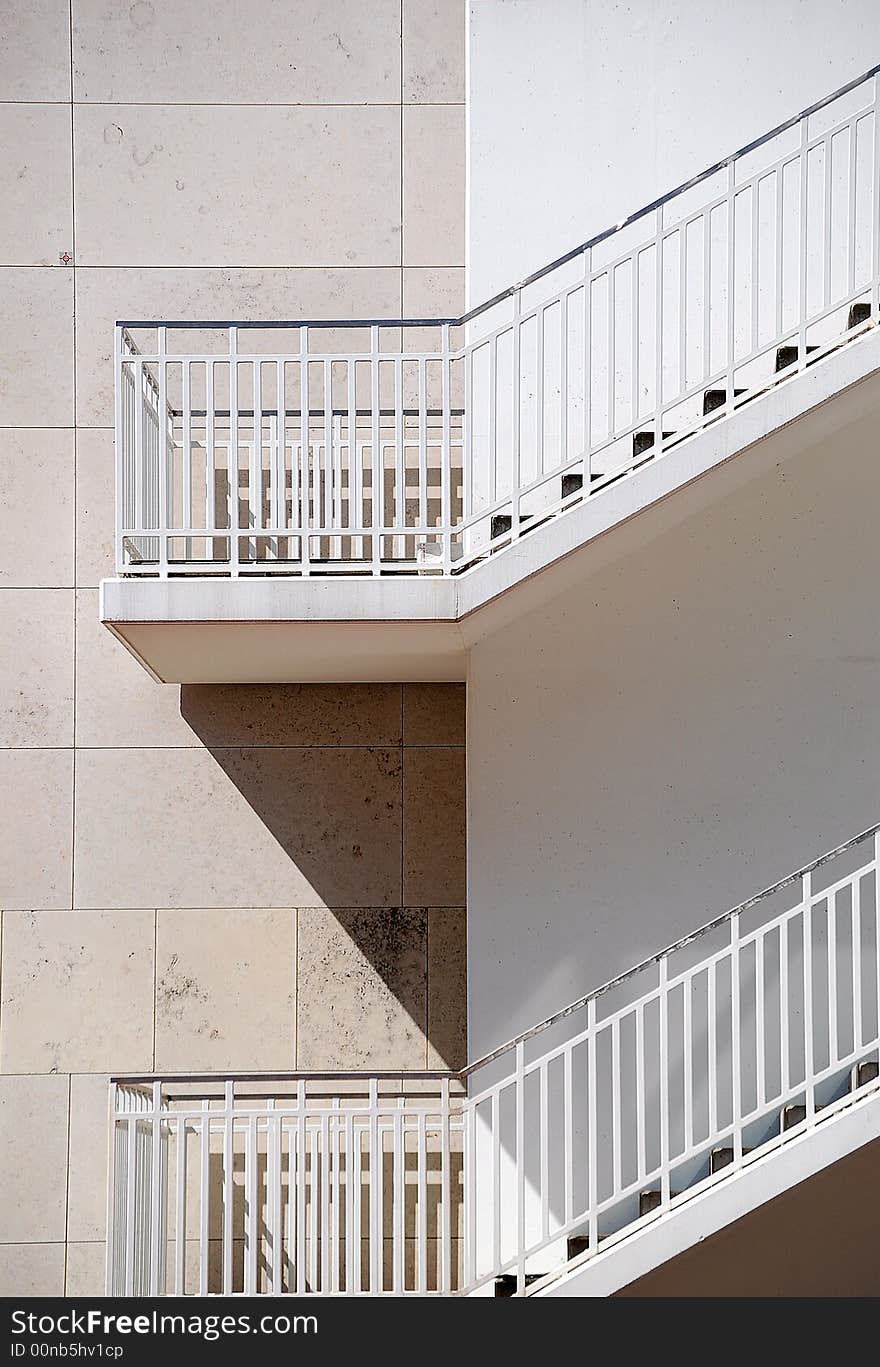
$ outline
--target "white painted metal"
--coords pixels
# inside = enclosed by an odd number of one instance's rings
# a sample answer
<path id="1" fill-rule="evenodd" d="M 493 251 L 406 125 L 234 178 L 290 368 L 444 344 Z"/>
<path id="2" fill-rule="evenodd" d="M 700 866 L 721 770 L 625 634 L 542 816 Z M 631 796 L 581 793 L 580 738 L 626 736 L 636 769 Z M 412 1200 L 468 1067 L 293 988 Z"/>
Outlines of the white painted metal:
<path id="1" fill-rule="evenodd" d="M 120 576 L 465 574 L 533 527 L 610 484 L 876 325 L 880 295 L 880 169 L 877 80 L 874 72 L 646 210 L 459 320 L 213 325 L 228 335 L 226 353 L 172 349 L 176 330 L 207 331 L 197 323 L 116 326 L 117 568 Z M 568 329 L 575 318 L 584 335 L 576 360 Z M 869 138 L 874 154 L 869 162 L 856 151 Z M 366 339 L 361 349 L 350 347 L 352 329 Z M 762 221 L 762 200 L 774 206 Z"/>
<path id="2" fill-rule="evenodd" d="M 120 1080 L 113 1083 L 108 1290 L 114 1294 L 162 1294 L 169 1264 L 175 1292 L 443 1293 L 482 1290 L 506 1274 L 524 1294 L 527 1276 L 564 1267 L 566 1240 L 577 1236 L 581 1261 L 772 1153 L 879 1085 L 858 1067 L 877 1062 L 880 1033 L 880 831 L 877 825 L 458 1073 Z M 222 1213 L 211 1215 L 210 1154 L 222 1155 Z M 198 1271 L 187 1285 L 186 1241 L 198 1244 Z M 212 1272 L 207 1250 L 219 1240 L 219 1271 Z M 464 1278 L 458 1274 L 457 1240 L 464 1244 Z M 653 1193 L 644 1213 L 639 1198 Z M 849 918 L 836 912 L 849 900 Z"/>

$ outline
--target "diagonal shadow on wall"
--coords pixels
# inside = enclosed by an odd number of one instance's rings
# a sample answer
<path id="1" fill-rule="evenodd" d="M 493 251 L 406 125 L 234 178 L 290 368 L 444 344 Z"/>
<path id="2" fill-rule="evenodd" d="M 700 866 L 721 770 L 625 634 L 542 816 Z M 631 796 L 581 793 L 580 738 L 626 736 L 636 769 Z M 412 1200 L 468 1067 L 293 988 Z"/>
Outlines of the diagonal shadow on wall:
<path id="1" fill-rule="evenodd" d="M 184 685 L 180 697 L 180 713 L 290 863 L 280 876 L 298 913 L 297 962 L 298 1067 L 460 1067 L 465 1061 L 465 899 L 464 688 L 460 685 Z M 252 822 L 242 822 L 241 859 L 254 861 Z M 252 906 L 277 905 L 277 891 L 268 896 L 256 885 Z"/>

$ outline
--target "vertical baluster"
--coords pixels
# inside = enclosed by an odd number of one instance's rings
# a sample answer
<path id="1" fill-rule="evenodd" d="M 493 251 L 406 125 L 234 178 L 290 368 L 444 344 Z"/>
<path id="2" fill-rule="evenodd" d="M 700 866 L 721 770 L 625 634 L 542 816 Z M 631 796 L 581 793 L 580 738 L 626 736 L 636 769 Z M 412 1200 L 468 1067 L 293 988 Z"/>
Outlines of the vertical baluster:
<path id="1" fill-rule="evenodd" d="M 356 362 L 351 356 L 347 362 L 347 415 L 349 478 L 349 527 L 361 527 L 364 521 L 362 476 L 362 470 L 357 431 Z M 354 560 L 362 559 L 364 552 L 363 536 L 354 536 L 351 545 L 351 555 Z"/>
<path id="2" fill-rule="evenodd" d="M 549 1140 L 549 1104 L 547 1064 L 542 1062 L 539 1069 L 539 1108 L 540 1156 L 541 1239 L 545 1241 L 549 1240 L 550 1220 L 550 1163 Z"/>
<path id="3" fill-rule="evenodd" d="M 441 1190 L 440 1195 L 441 1205 L 439 1290 L 446 1295 L 452 1290 L 451 1260 L 453 1225 L 451 1198 L 450 1165 L 451 1161 L 450 1146 L 450 1096 L 449 1077 L 443 1077 L 441 1084 Z"/>
<path id="4" fill-rule="evenodd" d="M 608 357 L 607 390 L 607 437 L 610 442 L 616 432 L 616 321 L 615 298 L 615 267 L 609 267 L 606 272 L 607 290 L 606 308 L 607 312 L 607 335 Z"/>
<path id="5" fill-rule="evenodd" d="M 127 1134 L 126 1132 L 125 1207 L 124 1294 L 131 1297 L 135 1291 L 134 1275 L 135 1253 L 135 1234 L 137 1177 L 137 1115 L 133 1113 L 126 1116 Z"/>
<path id="6" fill-rule="evenodd" d="M 492 1093 L 491 1102 L 492 1187 L 492 1268 L 497 1271 L 501 1262 L 501 1147 L 499 1093 L 496 1088 Z"/>
<path id="7" fill-rule="evenodd" d="M 247 1118 L 245 1140 L 245 1209 L 244 1232 L 244 1294 L 256 1294 L 258 1290 L 257 1274 L 258 1256 L 259 1225 L 257 1204 L 258 1196 L 257 1170 L 258 1164 L 257 1117 L 252 1114 Z"/>
<path id="8" fill-rule="evenodd" d="M 592 468 L 591 460 L 592 438 L 591 408 L 592 388 L 592 358 L 591 354 L 592 334 L 592 248 L 586 248 L 583 254 L 584 357 L 583 362 L 583 453 L 584 457 L 583 486 L 585 497 L 589 492 Z M 517 303 L 519 294 L 517 290 Z"/>
<path id="9" fill-rule="evenodd" d="M 837 894 L 830 894 L 826 901 L 828 1002 L 829 1032 L 829 1065 L 835 1063 L 839 1057 L 837 993 Z"/>
<path id="10" fill-rule="evenodd" d="M 308 1220 L 309 1262 L 309 1277 L 311 1289 L 326 1294 L 327 1286 L 323 1274 L 323 1266 L 321 1262 L 321 1274 L 319 1278 L 319 1257 L 323 1257 L 324 1230 L 319 1221 L 319 1201 L 323 1203 L 326 1184 L 326 1152 L 320 1149 L 321 1132 L 320 1123 L 314 1116 L 309 1131 L 310 1186 Z"/>
<path id="11" fill-rule="evenodd" d="M 763 932 L 755 938 L 755 982 L 756 1004 L 756 1097 L 758 1107 L 764 1107 L 766 1100 L 766 1061 L 765 1057 L 766 1045 L 765 1018 L 765 936 Z"/>
<path id="12" fill-rule="evenodd" d="M 330 1113 L 324 1107 L 320 1119 L 321 1200 L 320 1205 L 320 1275 L 321 1293 L 326 1294 L 332 1290 L 331 1271 L 331 1260 L 334 1254 L 331 1208 L 334 1175 L 333 1170 L 333 1156 L 331 1142 Z"/>
<path id="13" fill-rule="evenodd" d="M 404 1097 L 400 1096 L 392 1118 L 393 1169 L 392 1180 L 393 1289 L 397 1294 L 405 1290 L 405 1211 L 406 1201 L 405 1164 Z"/>
<path id="14" fill-rule="evenodd" d="M 693 1104 L 694 1082 L 693 1047 L 693 977 L 689 973 L 682 981 L 683 1003 L 683 1017 L 684 1115 L 684 1148 L 686 1152 L 692 1148 L 694 1140 Z"/>
<path id="15" fill-rule="evenodd" d="M 378 1113 L 378 1084 L 376 1078 L 371 1078 L 369 1085 L 369 1290 L 373 1295 L 382 1290 L 382 1254 L 381 1167 L 381 1152 L 379 1142 Z"/>
<path id="16" fill-rule="evenodd" d="M 200 1186 L 199 1233 L 199 1293 L 202 1297 L 208 1294 L 209 1284 L 210 1184 L 210 1101 L 203 1098 L 199 1132 Z"/>
<path id="17" fill-rule="evenodd" d="M 636 1010 L 636 1128 L 637 1174 L 638 1179 L 644 1178 L 647 1163 L 646 1152 L 645 1109 L 645 1049 L 644 1026 L 644 1005 L 640 1003 Z"/>
<path id="18" fill-rule="evenodd" d="M 525 1287 L 526 1212 L 525 1208 L 526 1192 L 525 1134 L 525 1093 L 524 1046 L 521 1040 L 515 1047 L 515 1117 L 516 1169 L 516 1212 L 517 1292 L 522 1295 Z"/>
<path id="19" fill-rule="evenodd" d="M 597 1086 L 596 1009 L 596 1002 L 593 996 L 587 1003 L 587 1039 L 588 1061 L 587 1096 L 588 1138 L 588 1194 L 589 1228 L 588 1243 L 591 1254 L 596 1254 L 598 1243 L 598 1147 Z"/>
<path id="20" fill-rule="evenodd" d="M 757 352 L 759 344 L 759 295 L 760 273 L 759 215 L 760 205 L 760 178 L 756 177 L 752 182 L 750 199 L 751 207 L 751 248 L 750 252 L 751 264 L 751 353 Z"/>
<path id="21" fill-rule="evenodd" d="M 872 284 L 871 297 L 873 321 L 876 324 L 880 315 L 880 74 L 874 76 L 874 94 L 872 119 L 873 157 L 873 168 L 871 192 L 872 256 Z"/>
<path id="22" fill-rule="evenodd" d="M 184 528 L 189 532 L 193 525 L 192 496 L 192 416 L 191 393 L 191 360 L 185 359 L 182 365 L 183 448 L 182 455 L 183 478 L 182 501 L 182 515 Z M 187 562 L 193 559 L 193 545 L 191 536 L 187 535 L 185 539 L 185 548 L 184 555 Z"/>
<path id="23" fill-rule="evenodd" d="M 741 1090 L 741 1004 L 740 981 L 741 956 L 740 937 L 740 919 L 737 911 L 730 918 L 731 994 L 732 1033 L 731 1047 L 732 1069 L 732 1107 L 734 1163 L 739 1166 L 742 1156 L 742 1132 L 741 1121 L 742 1113 Z"/>
<path id="24" fill-rule="evenodd" d="M 566 464 L 569 455 L 568 448 L 568 307 L 569 293 L 564 293 L 560 300 L 560 462 Z"/>
<path id="25" fill-rule="evenodd" d="M 299 1295 L 305 1294 L 307 1287 L 306 1274 L 307 1270 L 306 1235 L 306 1205 L 309 1175 L 308 1170 L 306 1104 L 306 1083 L 301 1078 L 297 1084 L 297 1109 L 296 1160 L 297 1164 L 296 1203 L 296 1290 Z"/>
<path id="26" fill-rule="evenodd" d="M 783 184 L 784 168 L 781 166 L 776 169 L 774 180 L 774 261 L 775 313 L 774 317 L 775 337 L 778 343 L 782 339 L 783 317 Z"/>
<path id="27" fill-rule="evenodd" d="M 711 322 L 712 318 L 711 297 L 711 212 L 707 210 L 702 214 L 703 232 L 703 379 L 707 383 L 711 372 Z"/>
<path id="28" fill-rule="evenodd" d="M 323 437 L 324 457 L 322 474 L 323 478 L 323 510 L 319 518 L 327 531 L 335 525 L 334 511 L 335 501 L 334 478 L 333 425 L 332 374 L 330 359 L 325 357 L 322 364 L 323 412 Z M 328 555 L 333 553 L 329 549 L 332 544 L 332 538 L 328 543 Z"/>
<path id="29" fill-rule="evenodd" d="M 521 290 L 516 288 L 513 294 L 512 347 L 512 407 L 511 418 L 512 440 L 511 477 L 512 487 L 511 528 L 518 533 L 520 521 L 520 500 L 519 493 L 522 483 L 521 454 L 521 334 L 522 327 L 521 316 Z"/>
<path id="30" fill-rule="evenodd" d="M 300 433 L 301 440 L 299 480 L 301 565 L 303 576 L 311 573 L 311 554 L 309 532 L 311 524 L 310 491 L 312 479 L 310 391 L 310 369 L 309 358 L 310 336 L 309 328 L 303 324 L 300 329 L 300 384 L 301 400 Z M 294 498 L 297 491 L 294 486 Z"/>
<path id="31" fill-rule="evenodd" d="M 654 448 L 659 452 L 662 442 L 664 387 L 663 353 L 664 257 L 663 213 L 662 207 L 656 210 L 655 263 L 655 389 Z"/>
<path id="32" fill-rule="evenodd" d="M 823 208 L 823 292 L 824 308 L 828 308 L 831 301 L 832 291 L 832 154 L 831 137 L 827 135 L 823 140 L 823 189 L 824 193 Z"/>
<path id="33" fill-rule="evenodd" d="M 851 885 L 852 992 L 853 1028 L 853 1048 L 857 1053 L 861 1050 L 863 1041 L 862 998 L 861 920 L 862 922 L 861 895 L 862 882 L 861 877 L 855 877 Z"/>
<path id="34" fill-rule="evenodd" d="M 631 325 L 632 329 L 631 344 L 631 408 L 630 421 L 634 425 L 638 422 L 640 405 L 639 390 L 639 369 L 640 357 L 639 352 L 640 330 L 640 252 L 636 249 L 631 258 Z"/>
<path id="35" fill-rule="evenodd" d="M 787 915 L 781 920 L 780 929 L 780 1048 L 781 1053 L 780 1072 L 781 1089 L 783 1097 L 787 1095 L 790 1084 L 789 1003 L 789 920 Z"/>
<path id="36" fill-rule="evenodd" d="M 612 1057 L 612 1187 L 615 1194 L 620 1191 L 622 1184 L 622 1145 L 621 1122 L 621 1079 L 620 1056 L 620 1027 L 619 1018 L 615 1017 L 611 1027 Z"/>
<path id="37" fill-rule="evenodd" d="M 416 1290 L 423 1295 L 428 1289 L 428 1268 L 427 1264 L 428 1246 L 427 1191 L 427 1146 L 426 1113 L 421 1109 L 418 1113 L 417 1126 L 417 1272 Z"/>
<path id="38" fill-rule="evenodd" d="M 855 287 L 856 235 L 856 199 L 857 177 L 856 152 L 857 148 L 857 121 L 851 120 L 848 130 L 848 200 L 847 223 L 847 296 L 851 297 Z"/>
<path id="39" fill-rule="evenodd" d="M 216 503 L 216 445 L 215 422 L 215 361 L 209 357 L 205 364 L 206 406 L 205 425 L 205 491 L 206 529 L 213 533 L 217 526 Z M 209 560 L 226 558 L 215 554 L 215 543 L 212 539 Z"/>
<path id="40" fill-rule="evenodd" d="M 253 439 L 249 475 L 249 521 L 252 529 L 261 531 L 264 525 L 263 510 L 263 424 L 262 401 L 262 369 L 260 361 L 255 359 L 252 363 L 253 407 L 252 433 Z M 249 558 L 255 563 L 259 557 L 259 549 L 257 537 L 252 537 L 249 541 Z"/>
<path id="41" fill-rule="evenodd" d="M 442 377 L 441 381 L 442 395 L 441 478 L 441 524 L 444 531 L 444 545 L 443 572 L 449 574 L 451 567 L 451 522 L 451 485 L 452 481 L 451 466 L 451 390 L 450 329 L 448 324 L 444 324 L 441 329 L 442 347 Z"/>
<path id="42" fill-rule="evenodd" d="M 726 398 L 729 412 L 733 405 L 735 380 L 736 336 L 736 257 L 735 253 L 736 163 L 732 160 L 728 166 L 727 205 L 727 359 Z"/>
<path id="43" fill-rule="evenodd" d="M 574 1182 L 573 1161 L 574 1145 L 573 1122 L 572 1069 L 572 1048 L 567 1044 L 563 1056 L 563 1116 L 564 1138 L 564 1221 L 567 1228 L 573 1220 L 573 1194 Z"/>
<path id="44" fill-rule="evenodd" d="M 808 241 L 807 218 L 808 183 L 808 119 L 804 118 L 801 122 L 801 136 L 799 166 L 799 228 L 800 242 L 799 265 L 799 304 L 798 339 L 799 357 L 805 358 L 806 338 L 808 264 Z"/>
<path id="45" fill-rule="evenodd" d="M 274 556 L 279 559 L 282 554 L 282 532 L 287 528 L 286 501 L 286 433 L 287 429 L 285 371 L 284 361 L 279 358 L 276 362 L 276 437 L 274 457 L 274 469 L 271 480 L 272 500 L 271 521 L 276 533 Z"/>
<path id="46" fill-rule="evenodd" d="M 222 1127 L 223 1133 L 223 1222 L 222 1245 L 223 1277 L 223 1295 L 229 1295 L 233 1291 L 233 1198 L 234 1128 L 234 1082 L 228 1081 L 225 1085 Z"/>
<path id="47" fill-rule="evenodd" d="M 372 549 L 373 574 L 377 576 L 381 571 L 382 547 L 381 529 L 384 523 L 384 480 L 382 455 L 380 443 L 380 375 L 379 328 L 371 326 L 371 419 Z"/>
<path id="48" fill-rule="evenodd" d="M 806 1112 L 808 1123 L 813 1118 L 815 1106 L 814 1092 L 813 1041 L 812 927 L 812 873 L 806 873 L 803 877 L 803 913 L 804 937 L 803 960 L 804 990 L 805 1070 Z"/>
<path id="49" fill-rule="evenodd" d="M 124 359 L 124 336 L 122 327 L 117 324 L 114 329 L 114 418 L 116 445 L 115 513 L 115 559 L 117 574 L 122 574 L 125 568 L 124 541 L 125 511 L 128 505 L 128 494 L 132 456 L 126 419 L 127 411 L 125 396 L 127 389 L 126 371 Z"/>
<path id="50" fill-rule="evenodd" d="M 544 410 L 545 369 L 544 358 L 544 310 L 540 305 L 535 307 L 536 353 L 535 399 L 536 423 L 536 458 L 535 473 L 537 477 L 544 473 L 544 437 L 545 433 Z"/>
<path id="51" fill-rule="evenodd" d="M 489 338 L 488 349 L 488 399 L 489 405 L 488 422 L 488 497 L 490 504 L 494 504 L 498 496 L 497 446 L 496 421 L 497 385 L 497 353 L 496 338 L 494 334 Z M 512 524 L 512 536 L 517 537 L 518 527 Z"/>
<path id="52" fill-rule="evenodd" d="M 333 1098 L 332 1111 L 328 1118 L 329 1130 L 329 1146 L 331 1186 L 330 1192 L 331 1208 L 331 1225 L 329 1233 L 331 1268 L 330 1288 L 332 1293 L 338 1293 L 340 1272 L 340 1218 L 341 1188 L 340 1165 L 340 1099 L 338 1095 Z"/>
<path id="53" fill-rule="evenodd" d="M 708 967 L 707 977 L 708 1069 L 708 1091 L 709 1137 L 715 1139 L 718 1129 L 717 1039 L 717 1008 L 716 979 L 717 975 L 716 964 L 713 958 Z"/>
<path id="54" fill-rule="evenodd" d="M 660 1123 L 661 1205 L 667 1206 L 671 1197 L 669 1162 L 670 1147 L 669 1128 L 669 1071 L 668 1028 L 668 960 L 664 954 L 659 961 L 658 1003 L 659 1017 L 659 1055 L 660 1077 L 659 1081 Z"/>
<path id="55" fill-rule="evenodd" d="M 270 1262 L 269 1288 L 272 1293 L 278 1295 L 283 1291 L 283 1269 L 282 1212 L 281 1199 L 282 1183 L 281 1118 L 275 1111 L 275 1102 L 271 1099 L 268 1103 L 267 1136 L 267 1235 Z"/>
<path id="56" fill-rule="evenodd" d="M 161 1247 L 162 1217 L 164 1194 L 161 1178 L 162 1128 L 161 1116 L 162 1084 L 155 1081 L 152 1090 L 152 1104 L 150 1122 L 151 1145 L 150 1216 L 149 1289 L 152 1296 L 158 1295 L 161 1289 L 160 1262 L 164 1263 L 165 1249 Z"/>
<path id="57" fill-rule="evenodd" d="M 355 1179 L 355 1136 L 354 1119 L 351 1109 L 346 1109 L 344 1117 L 344 1158 L 345 1180 L 344 1186 L 345 1224 L 345 1270 L 344 1289 L 347 1295 L 360 1289 L 357 1279 L 357 1268 L 360 1258 L 360 1238 L 359 1227 L 355 1221 L 356 1202 Z"/>
<path id="58" fill-rule="evenodd" d="M 159 567 L 160 577 L 168 577 L 169 486 L 169 465 L 171 457 L 168 442 L 167 411 L 167 386 L 166 327 L 159 327 L 158 332 L 158 400 L 157 429 L 158 516 L 157 523 L 159 531 Z"/>
<path id="59" fill-rule="evenodd" d="M 403 369 L 402 356 L 397 356 L 394 361 L 394 514 L 395 525 L 399 530 L 406 527 L 406 480 L 404 434 L 404 418 Z M 395 556 L 404 554 L 405 539 L 401 538 L 394 538 Z"/>
<path id="60" fill-rule="evenodd" d="M 178 1120 L 175 1128 L 176 1136 L 175 1211 L 175 1252 L 174 1295 L 184 1295 L 185 1285 L 186 1209 L 187 1126 L 186 1120 L 182 1118 Z"/>
<path id="61" fill-rule="evenodd" d="M 428 456 L 427 433 L 427 398 L 426 361 L 424 357 L 419 357 L 418 362 L 418 471 L 418 501 L 419 505 L 418 522 L 424 536 L 428 525 Z"/>
<path id="62" fill-rule="evenodd" d="M 687 281 L 687 224 L 681 224 L 678 229 L 679 243 L 679 395 L 686 393 L 688 385 L 687 348 L 688 328 Z"/>
<path id="63" fill-rule="evenodd" d="M 350 1278 L 347 1282 L 347 1288 L 358 1294 L 362 1289 L 362 1151 L 361 1146 L 362 1128 L 358 1114 L 351 1117 L 351 1169 L 349 1199 L 351 1208 L 351 1224 L 352 1234 L 349 1254 Z"/>

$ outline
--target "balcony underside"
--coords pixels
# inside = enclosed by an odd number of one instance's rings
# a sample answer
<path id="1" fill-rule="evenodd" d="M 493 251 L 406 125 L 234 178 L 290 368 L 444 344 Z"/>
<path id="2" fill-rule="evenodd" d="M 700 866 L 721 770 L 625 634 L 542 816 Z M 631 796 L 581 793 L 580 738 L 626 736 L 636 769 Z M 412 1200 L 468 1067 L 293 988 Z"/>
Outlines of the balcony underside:
<path id="1" fill-rule="evenodd" d="M 794 460 L 807 448 L 827 447 L 829 480 L 834 478 L 835 453 L 843 444 L 876 445 L 876 418 L 880 411 L 880 334 L 875 332 L 844 348 L 584 501 L 457 577 L 427 575 L 367 578 L 194 577 L 104 580 L 101 595 L 101 619 L 155 677 L 166 682 L 440 681 L 465 679 L 468 647 L 526 610 L 534 610 L 563 590 L 588 579 L 599 567 L 643 544 L 766 470 Z"/>

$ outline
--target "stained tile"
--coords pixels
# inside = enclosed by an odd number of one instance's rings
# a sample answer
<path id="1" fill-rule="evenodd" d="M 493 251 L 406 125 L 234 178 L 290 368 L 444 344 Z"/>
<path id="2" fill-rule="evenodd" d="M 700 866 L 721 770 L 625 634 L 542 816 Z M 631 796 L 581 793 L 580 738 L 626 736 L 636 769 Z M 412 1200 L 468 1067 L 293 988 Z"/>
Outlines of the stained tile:
<path id="1" fill-rule="evenodd" d="M 0 204 L 0 261 L 5 265 L 55 265 L 61 253 L 72 251 L 71 106 L 59 104 L 0 104 L 0 178 L 4 191 Z"/>
<path id="2" fill-rule="evenodd" d="M 73 677 L 71 665 L 74 639 L 73 594 L 71 590 L 37 589 L 2 589 L 0 593 L 0 691 L 3 701 L 0 711 L 0 745 L 14 747 L 59 747 L 71 745 L 73 738 Z"/>
<path id="3" fill-rule="evenodd" d="M 0 750 L 0 788 L 8 797 L 0 830 L 0 907 L 29 909 L 69 907 L 71 903 L 72 753 L 68 750 Z"/>
<path id="4" fill-rule="evenodd" d="M 404 687 L 404 745 L 461 745 L 465 744 L 466 685 L 457 683 L 419 684 L 408 683 Z"/>
<path id="5" fill-rule="evenodd" d="M 467 1064 L 467 936 L 466 912 L 460 908 L 430 910 L 428 914 L 428 1069 L 459 1069 Z"/>
<path id="6" fill-rule="evenodd" d="M 57 1074 L 48 1076 L 0 1077 L 0 1159 L 3 1175 L 2 1243 L 39 1243 L 64 1239 L 68 1109 L 68 1077 Z M 9 972 L 4 960 L 3 975 L 5 981 Z"/>
<path id="7" fill-rule="evenodd" d="M 406 748 L 404 752 L 404 893 L 406 904 L 430 906 L 463 906 L 466 901 L 466 803 L 464 750 L 460 748 Z"/>
<path id="8" fill-rule="evenodd" d="M 404 100 L 410 102 L 465 102 L 465 44 L 467 25 L 467 8 L 465 0 L 403 0 L 403 82 Z"/>

